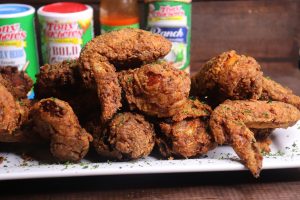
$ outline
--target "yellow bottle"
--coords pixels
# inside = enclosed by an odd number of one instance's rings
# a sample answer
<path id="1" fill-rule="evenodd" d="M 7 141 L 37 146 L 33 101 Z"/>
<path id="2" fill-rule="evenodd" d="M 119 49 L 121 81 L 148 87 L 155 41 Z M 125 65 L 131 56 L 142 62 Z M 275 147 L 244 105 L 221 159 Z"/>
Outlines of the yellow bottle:
<path id="1" fill-rule="evenodd" d="M 112 4 L 112 0 L 102 0 L 100 4 L 100 15 L 101 31 L 102 35 L 103 33 L 115 30 L 119 30 L 119 29 L 131 27 L 132 28 L 139 28 L 138 5 L 138 4 L 137 0 L 114 0 Z"/>

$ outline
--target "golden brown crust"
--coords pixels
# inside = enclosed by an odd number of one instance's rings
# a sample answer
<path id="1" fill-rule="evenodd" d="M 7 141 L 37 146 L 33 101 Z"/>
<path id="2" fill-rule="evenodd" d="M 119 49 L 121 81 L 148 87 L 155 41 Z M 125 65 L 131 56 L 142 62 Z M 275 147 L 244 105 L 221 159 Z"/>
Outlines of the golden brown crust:
<path id="1" fill-rule="evenodd" d="M 37 79 L 34 90 L 36 99 L 40 99 L 54 97 L 60 99 L 69 103 L 78 117 L 81 122 L 91 113 L 96 111 L 100 112 L 100 104 L 98 98 L 97 92 L 95 88 L 84 88 L 79 71 L 79 64 L 78 60 L 72 60 L 70 61 L 64 61 L 60 63 L 56 63 L 51 65 L 47 64 L 40 68 L 40 73 L 37 75 Z"/>
<path id="2" fill-rule="evenodd" d="M 183 120 L 187 118 L 207 117 L 209 117 L 212 111 L 211 107 L 208 105 L 199 101 L 198 99 L 188 99 L 184 105 L 179 109 L 177 111 L 173 117 L 172 116 L 172 120 L 178 122 Z"/>
<path id="3" fill-rule="evenodd" d="M 24 72 L 20 72 L 16 67 L 0 67 L 0 83 L 7 88 L 8 91 L 12 94 L 15 99 L 20 99 L 27 98 L 27 95 L 32 88 L 33 86 L 33 82 L 29 76 Z"/>
<path id="4" fill-rule="evenodd" d="M 235 51 L 229 51 L 223 53 L 218 56 L 213 58 L 206 63 L 192 78 L 191 91 L 191 95 L 200 97 L 207 96 L 216 104 L 220 103 L 227 99 L 257 99 L 260 97 L 262 90 L 262 74 L 260 66 L 254 58 L 242 55 L 238 55 Z"/>
<path id="5" fill-rule="evenodd" d="M 20 126 L 21 118 L 20 107 L 16 101 L 15 100 L 13 96 L 7 89 L 7 88 L 0 84 L 0 112 L 0 134 L 2 133 L 6 133 L 10 134 L 14 131 Z"/>
<path id="6" fill-rule="evenodd" d="M 300 97 L 294 94 L 293 93 L 291 90 L 272 80 L 268 78 L 264 77 L 263 80 L 263 85 L 262 83 L 263 91 L 261 97 L 262 100 L 268 100 L 279 101 L 294 105 L 296 107 L 300 110 Z"/>
<path id="7" fill-rule="evenodd" d="M 252 100 L 239 100 L 233 101 L 227 100 L 216 108 L 212 113 L 209 124 L 214 138 L 218 144 L 222 144 L 227 143 L 231 145 L 245 164 L 256 177 L 258 176 L 262 165 L 262 155 L 253 133 L 249 128 L 260 129 L 273 128 L 277 128 L 281 127 L 285 128 L 294 124 L 300 119 L 300 111 L 292 105 L 281 102 L 272 102 Z"/>
<path id="8" fill-rule="evenodd" d="M 125 98 L 129 106 L 132 110 L 137 109 L 147 114 L 152 116 L 163 117 L 171 117 L 186 103 L 189 92 L 190 84 L 190 80 L 189 75 L 184 72 L 176 69 L 170 64 L 163 62 L 161 63 L 157 63 L 149 64 L 145 65 L 140 68 L 132 70 L 124 71 L 119 74 L 119 80 L 122 87 L 125 93 Z"/>
<path id="9" fill-rule="evenodd" d="M 119 85 L 118 78 L 113 66 L 107 63 L 102 63 L 107 67 L 101 68 L 103 67 L 96 67 L 92 69 L 94 77 L 95 84 L 97 85 L 97 92 L 100 103 L 101 111 L 101 116 L 100 123 L 104 124 L 108 122 L 114 115 L 119 109 L 122 106 L 121 101 L 121 88 Z"/>
<path id="10" fill-rule="evenodd" d="M 178 122 L 170 123 L 160 123 L 160 126 L 162 134 L 156 138 L 156 143 L 158 146 L 161 154 L 165 157 L 169 157 L 173 156 L 187 158 L 198 156 L 206 153 L 216 147 L 216 143 L 214 142 L 212 138 L 207 131 L 207 123 L 202 121 L 198 118 L 194 119 L 189 119 Z"/>
<path id="11" fill-rule="evenodd" d="M 281 102 L 272 101 L 272 102 L 252 100 L 240 100 L 232 101 L 228 100 L 221 104 L 213 111 L 210 121 L 210 126 L 213 131 L 215 138 L 218 143 L 223 144 L 226 140 L 226 134 L 223 133 L 227 132 L 223 130 L 222 125 L 229 120 L 234 121 L 238 124 L 243 124 L 250 128 L 260 129 L 271 128 L 280 128 L 278 127 L 286 128 L 296 123 L 300 118 L 300 111 L 292 105 Z"/>
<path id="12" fill-rule="evenodd" d="M 125 65 L 125 67 L 129 67 L 140 66 L 141 64 L 154 62 L 158 59 L 163 57 L 168 54 L 171 48 L 171 42 L 166 39 L 162 36 L 158 34 L 154 34 L 150 32 L 138 29 L 126 28 L 128 29 L 124 29 L 115 31 L 105 34 L 96 37 L 92 40 L 86 45 L 81 53 L 80 58 L 82 63 L 87 62 L 108 62 L 113 64 L 119 70 L 123 70 Z"/>
<path id="13" fill-rule="evenodd" d="M 34 126 L 33 130 L 40 134 L 40 136 L 51 141 L 51 152 L 55 158 L 61 161 L 78 161 L 84 157 L 88 151 L 89 147 L 89 143 L 92 139 L 91 135 L 84 130 L 79 124 L 78 120 L 69 104 L 63 101 L 52 98 L 44 99 L 35 104 L 32 109 L 30 115 L 33 120 Z"/>
<path id="14" fill-rule="evenodd" d="M 94 144 L 96 150 L 100 155 L 121 160 L 131 159 L 135 159 L 147 156 L 151 153 L 154 145 L 154 138 L 155 134 L 154 132 L 153 125 L 146 121 L 142 115 L 127 112 L 117 114 L 112 120 L 107 128 L 102 132 L 95 137 Z"/>

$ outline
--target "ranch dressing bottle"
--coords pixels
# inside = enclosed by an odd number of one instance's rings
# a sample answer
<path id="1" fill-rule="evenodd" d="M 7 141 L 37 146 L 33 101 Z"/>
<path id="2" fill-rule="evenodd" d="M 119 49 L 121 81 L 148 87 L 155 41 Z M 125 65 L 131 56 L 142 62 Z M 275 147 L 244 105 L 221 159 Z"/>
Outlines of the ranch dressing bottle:
<path id="1" fill-rule="evenodd" d="M 172 42 L 172 48 L 170 52 L 164 59 L 169 62 L 173 63 L 176 68 L 183 70 L 189 73 L 190 61 L 190 51 L 191 29 L 191 0 L 144 0 L 147 4 L 148 14 L 147 29 L 154 33 L 160 34 Z"/>

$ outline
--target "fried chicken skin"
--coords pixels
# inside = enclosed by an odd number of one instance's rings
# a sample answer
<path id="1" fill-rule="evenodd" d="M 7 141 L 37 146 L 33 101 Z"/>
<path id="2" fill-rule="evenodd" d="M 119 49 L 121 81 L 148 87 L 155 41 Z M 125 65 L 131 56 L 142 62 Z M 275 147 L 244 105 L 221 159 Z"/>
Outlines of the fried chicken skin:
<path id="1" fill-rule="evenodd" d="M 125 98 L 131 110 L 137 109 L 147 114 L 148 115 L 160 117 L 171 117 L 176 114 L 179 109 L 186 103 L 189 94 L 190 84 L 190 79 L 187 73 L 174 68 L 171 64 L 164 62 L 160 63 L 155 63 L 144 65 L 140 68 L 132 70 L 123 71 L 119 73 L 119 80 L 123 90 L 125 94 Z"/>
<path id="2" fill-rule="evenodd" d="M 269 78 L 264 77 L 262 86 L 263 88 L 261 98 L 263 100 L 267 100 L 271 101 L 271 100 L 275 101 L 279 101 L 294 105 L 296 107 L 300 110 L 300 97 L 294 94 L 293 93 L 291 90 L 274 81 Z"/>
<path id="3" fill-rule="evenodd" d="M 53 97 L 60 99 L 69 103 L 72 108 L 81 122 L 84 122 L 86 117 L 96 110 L 100 110 L 100 102 L 98 99 L 97 89 L 93 88 L 87 88 L 83 87 L 83 83 L 81 79 L 79 68 L 79 64 L 78 60 L 71 60 L 69 61 L 64 61 L 60 63 L 50 64 L 46 64 L 40 68 L 40 72 L 37 76 L 37 80 L 34 88 L 35 94 L 36 99 L 41 99 Z"/>
<path id="4" fill-rule="evenodd" d="M 154 130 L 153 125 L 146 121 L 142 115 L 127 112 L 123 113 L 118 113 L 112 120 L 104 131 L 99 133 L 95 135 L 94 146 L 97 152 L 102 156 L 116 159 L 121 160 L 127 160 L 136 159 L 148 156 L 151 152 L 154 146 L 155 142 L 155 134 Z"/>
<path id="5" fill-rule="evenodd" d="M 0 94 L 1 92 L 0 99 L 0 134 L 7 133 L 7 134 L 11 134 L 18 128 L 19 128 L 22 122 L 22 111 L 20 104 L 14 99 L 13 94 L 9 92 L 7 88 L 0 84 Z"/>
<path id="6" fill-rule="evenodd" d="M 162 134 L 156 138 L 156 143 L 158 147 L 161 154 L 165 157 L 170 157 L 174 156 L 178 157 L 187 158 L 193 157 L 205 154 L 210 150 L 216 147 L 216 144 L 213 139 L 207 131 L 207 123 L 203 121 L 199 118 L 193 119 L 186 119 L 179 122 L 171 123 L 160 123 L 160 127 Z"/>
<path id="7" fill-rule="evenodd" d="M 160 35 L 138 29 L 122 29 L 98 36 L 90 41 L 84 48 L 81 53 L 79 58 L 81 65 L 80 69 L 82 78 L 87 88 L 96 87 L 101 107 L 101 116 L 100 123 L 107 123 L 113 116 L 121 106 L 121 88 L 120 88 L 116 72 L 115 65 L 119 70 L 129 67 L 139 66 L 144 63 L 152 62 L 166 55 L 171 50 L 171 43 Z"/>
<path id="8" fill-rule="evenodd" d="M 191 87 L 191 95 L 201 97 L 208 96 L 209 101 L 210 100 L 214 102 L 211 104 L 217 105 L 227 99 L 237 100 L 238 99 L 259 99 L 262 92 L 262 83 L 263 73 L 261 72 L 261 68 L 254 58 L 243 55 L 239 55 L 234 51 L 229 51 L 223 53 L 218 56 L 211 59 L 191 78 L 192 82 Z"/>
<path id="9" fill-rule="evenodd" d="M 77 118 L 69 104 L 61 100 L 53 98 L 44 99 L 35 104 L 31 110 L 30 115 L 33 120 L 34 125 L 33 130 L 37 132 L 43 138 L 50 141 L 51 148 L 51 152 L 55 158 L 61 161 L 78 161 L 84 157 L 88 151 L 89 147 L 89 144 L 92 140 L 92 136 L 88 133 L 80 126 Z"/>
<path id="10" fill-rule="evenodd" d="M 250 129 L 254 134 L 254 136 L 259 147 L 261 151 L 262 152 L 266 153 L 270 153 L 271 152 L 270 145 L 272 144 L 272 140 L 271 140 L 270 136 L 272 133 L 274 129 Z"/>
<path id="11" fill-rule="evenodd" d="M 226 143 L 230 144 L 241 159 L 250 170 L 254 176 L 258 177 L 262 166 L 262 159 L 261 151 L 257 143 L 253 132 L 249 128 L 259 129 L 276 128 L 285 128 L 294 124 L 300 119 L 300 111 L 292 105 L 281 102 L 273 102 L 250 100 L 239 100 L 233 101 L 227 100 L 216 108 L 212 113 L 209 124 L 214 138 L 218 144 L 222 144 Z"/>
<path id="12" fill-rule="evenodd" d="M 187 118 L 205 117 L 209 117 L 212 111 L 211 107 L 208 105 L 199 101 L 198 99 L 188 99 L 182 107 L 175 112 L 175 114 L 172 118 L 173 121 L 178 122 L 183 120 Z"/>
<path id="13" fill-rule="evenodd" d="M 171 42 L 162 36 L 158 34 L 151 33 L 151 32 L 138 29 L 128 28 L 110 32 L 96 37 L 92 40 L 86 45 L 81 53 L 80 57 L 83 63 L 87 61 L 103 62 L 107 62 L 113 64 L 118 70 L 127 69 L 127 67 L 138 67 L 143 64 L 153 62 L 160 58 L 162 58 L 170 52 L 171 48 Z"/>
<path id="14" fill-rule="evenodd" d="M 7 88 L 8 91 L 12 94 L 15 99 L 20 99 L 27 98 L 27 93 L 31 90 L 33 86 L 33 82 L 29 76 L 24 72 L 22 72 L 18 71 L 17 67 L 0 67 L 0 84 Z"/>

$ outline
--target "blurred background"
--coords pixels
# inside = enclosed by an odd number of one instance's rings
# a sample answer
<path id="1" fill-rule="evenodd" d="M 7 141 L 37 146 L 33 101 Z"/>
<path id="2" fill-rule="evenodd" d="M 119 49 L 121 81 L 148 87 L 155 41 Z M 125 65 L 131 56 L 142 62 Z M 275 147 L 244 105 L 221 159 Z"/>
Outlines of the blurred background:
<path id="1" fill-rule="evenodd" d="M 299 80 L 300 80 L 299 60 L 300 36 L 300 0 L 200 0 L 193 0 L 192 5 L 192 29 L 191 52 L 191 73 L 195 72 L 206 61 L 210 58 L 217 55 L 226 50 L 233 49 L 239 53 L 252 56 L 259 61 L 265 73 L 281 83 L 287 85 L 298 94 L 300 94 Z M 99 0 L 72 0 L 72 2 L 78 2 L 90 5 L 94 8 L 94 27 L 95 35 L 99 35 L 100 31 L 99 16 Z M 58 2 L 54 0 L 21 0 L 9 2 L 10 3 L 22 3 L 34 6 L 36 9 L 46 4 Z M 141 28 L 145 28 L 147 13 L 144 2 L 140 0 L 139 3 L 140 22 Z M 7 0 L 0 0 L 0 3 L 9 3 Z"/>

